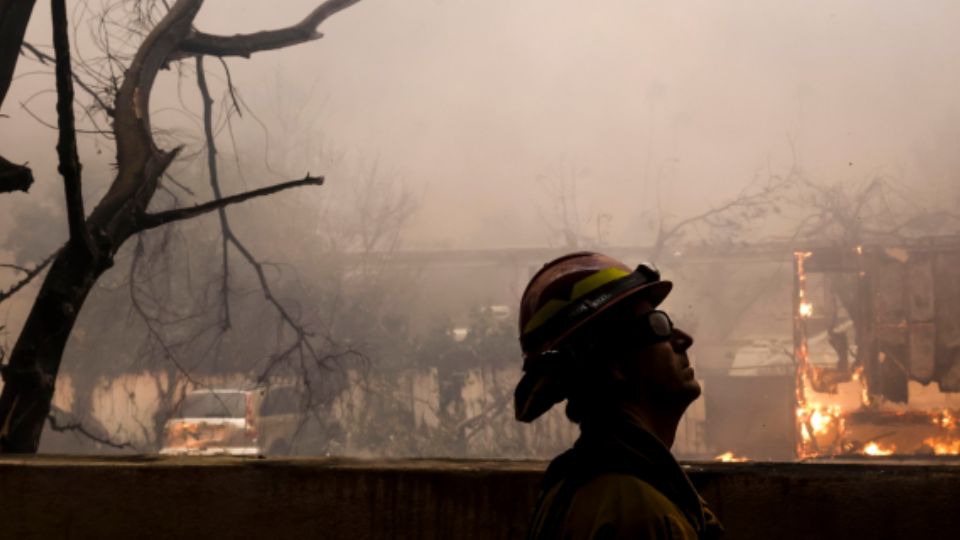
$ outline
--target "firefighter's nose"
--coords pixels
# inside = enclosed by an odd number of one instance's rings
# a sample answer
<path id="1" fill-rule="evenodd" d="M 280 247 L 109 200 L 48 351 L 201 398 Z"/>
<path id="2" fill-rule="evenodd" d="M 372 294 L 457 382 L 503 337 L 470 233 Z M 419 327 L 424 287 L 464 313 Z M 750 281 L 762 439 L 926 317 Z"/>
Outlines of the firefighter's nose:
<path id="1" fill-rule="evenodd" d="M 671 339 L 671 343 L 674 349 L 678 354 L 686 351 L 693 345 L 694 341 L 693 337 L 691 335 L 680 329 L 675 327 Z"/>

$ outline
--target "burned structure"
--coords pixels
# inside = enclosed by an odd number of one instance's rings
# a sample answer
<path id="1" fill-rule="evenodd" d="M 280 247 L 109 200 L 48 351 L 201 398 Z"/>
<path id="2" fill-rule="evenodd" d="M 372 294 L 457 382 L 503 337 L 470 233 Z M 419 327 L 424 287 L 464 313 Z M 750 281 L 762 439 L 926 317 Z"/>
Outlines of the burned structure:
<path id="1" fill-rule="evenodd" d="M 794 253 L 794 357 L 796 365 L 797 433 L 797 456 L 804 457 L 856 454 L 879 455 L 901 454 L 938 455 L 960 453 L 955 420 L 960 401 L 960 260 L 960 241 L 954 238 L 917 241 L 898 246 L 860 246 L 816 249 Z"/>
<path id="2" fill-rule="evenodd" d="M 706 419 L 704 424 L 706 444 L 726 460 L 741 457 L 764 460 L 782 460 L 895 455 L 927 458 L 960 454 L 960 437 L 956 419 L 960 411 L 960 272 L 960 237 L 942 237 L 895 242 L 797 249 L 789 245 L 769 246 L 760 256 L 788 271 L 757 304 L 770 304 L 743 316 L 741 331 L 728 337 L 718 353 L 709 351 L 714 369 L 704 370 Z M 745 266 L 751 264 L 742 253 L 729 254 Z"/>

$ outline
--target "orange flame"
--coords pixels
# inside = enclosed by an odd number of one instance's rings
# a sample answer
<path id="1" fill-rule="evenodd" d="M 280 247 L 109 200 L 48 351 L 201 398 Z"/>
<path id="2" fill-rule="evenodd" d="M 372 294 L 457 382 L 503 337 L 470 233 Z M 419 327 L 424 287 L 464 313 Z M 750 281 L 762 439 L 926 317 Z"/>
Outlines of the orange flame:
<path id="1" fill-rule="evenodd" d="M 936 455 L 956 455 L 960 454 L 960 439 L 941 439 L 932 437 L 924 440 L 924 444 L 932 449 Z"/>
<path id="2" fill-rule="evenodd" d="M 893 454 L 896 449 L 895 445 L 884 446 L 874 441 L 870 441 L 863 448 L 862 453 L 869 456 L 888 456 Z"/>
<path id="3" fill-rule="evenodd" d="M 810 448 L 816 437 L 834 433 L 841 436 L 844 430 L 843 413 L 842 409 L 836 405 L 825 406 L 818 403 L 808 403 L 796 409 L 797 418 L 800 428 L 800 434 L 804 444 L 803 457 L 811 457 L 819 453 Z"/>
<path id="4" fill-rule="evenodd" d="M 957 418 L 952 414 L 950 410 L 945 409 L 940 411 L 939 415 L 933 418 L 933 423 L 947 430 L 954 430 L 957 426 Z"/>
<path id="5" fill-rule="evenodd" d="M 716 461 L 727 462 L 745 462 L 750 460 L 745 457 L 739 457 L 735 455 L 732 451 L 728 451 L 719 455 L 714 458 Z"/>

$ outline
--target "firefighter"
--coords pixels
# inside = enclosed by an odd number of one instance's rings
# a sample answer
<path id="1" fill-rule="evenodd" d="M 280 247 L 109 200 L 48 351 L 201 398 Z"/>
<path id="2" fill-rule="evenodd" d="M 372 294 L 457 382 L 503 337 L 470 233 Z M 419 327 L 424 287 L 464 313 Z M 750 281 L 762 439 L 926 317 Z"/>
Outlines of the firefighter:
<path id="1" fill-rule="evenodd" d="M 667 314 L 657 308 L 673 287 L 653 268 L 643 265 L 633 270 L 613 258 L 598 253 L 578 252 L 548 262 L 531 280 L 522 296 L 520 312 L 520 337 L 525 372 L 515 391 L 515 411 L 517 420 L 530 423 L 556 404 L 566 399 L 566 416 L 580 426 L 580 436 L 572 448 L 554 459 L 546 471 L 528 539 L 690 539 L 719 537 L 723 530 L 670 452 L 682 413 L 702 393 L 687 355 L 694 338 L 674 326 Z"/>

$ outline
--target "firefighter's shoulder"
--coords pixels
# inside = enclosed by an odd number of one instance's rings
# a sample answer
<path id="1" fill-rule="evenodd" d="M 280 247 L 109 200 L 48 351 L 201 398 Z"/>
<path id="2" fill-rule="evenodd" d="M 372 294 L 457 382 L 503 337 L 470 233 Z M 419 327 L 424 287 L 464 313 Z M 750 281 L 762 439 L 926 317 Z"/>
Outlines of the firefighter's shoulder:
<path id="1" fill-rule="evenodd" d="M 599 475 L 578 488 L 572 497 L 563 528 L 565 532 L 564 537 L 574 539 L 697 539 L 697 533 L 677 506 L 649 483 L 633 475 L 612 473 Z"/>

